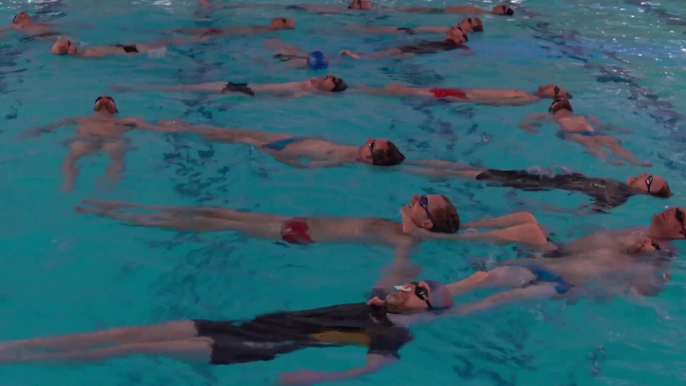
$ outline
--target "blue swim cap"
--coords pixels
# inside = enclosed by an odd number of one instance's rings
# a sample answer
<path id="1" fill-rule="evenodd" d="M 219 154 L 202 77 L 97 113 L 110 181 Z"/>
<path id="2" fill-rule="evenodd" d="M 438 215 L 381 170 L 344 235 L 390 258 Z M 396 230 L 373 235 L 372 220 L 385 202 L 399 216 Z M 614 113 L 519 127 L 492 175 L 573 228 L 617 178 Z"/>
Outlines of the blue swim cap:
<path id="1" fill-rule="evenodd" d="M 328 61 L 325 57 L 323 53 L 319 51 L 313 51 L 308 54 L 307 61 L 309 67 L 314 70 L 319 69 L 324 69 L 328 68 Z"/>
<path id="2" fill-rule="evenodd" d="M 453 305 L 453 300 L 451 295 L 449 291 L 444 284 L 437 281 L 429 280 L 424 280 L 429 287 L 431 293 L 430 294 L 429 300 L 434 310 L 437 310 L 449 308 Z"/>

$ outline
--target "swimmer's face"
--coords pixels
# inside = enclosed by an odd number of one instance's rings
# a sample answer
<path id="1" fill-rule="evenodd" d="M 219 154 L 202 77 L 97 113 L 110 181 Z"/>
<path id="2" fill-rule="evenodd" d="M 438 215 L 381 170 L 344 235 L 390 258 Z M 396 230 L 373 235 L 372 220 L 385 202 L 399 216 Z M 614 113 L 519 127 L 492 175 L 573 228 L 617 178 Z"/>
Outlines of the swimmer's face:
<path id="1" fill-rule="evenodd" d="M 549 98 L 553 99 L 557 98 L 572 99 L 572 95 L 562 88 L 554 84 L 547 84 L 549 85 L 538 86 L 537 96 L 544 98 Z"/>
<path id="2" fill-rule="evenodd" d="M 97 98 L 94 105 L 94 111 L 99 112 L 106 112 L 110 114 L 115 114 L 118 112 L 115 101 L 112 97 L 105 95 Z"/>
<path id="3" fill-rule="evenodd" d="M 447 36 L 447 38 L 455 41 L 459 43 L 463 43 L 469 40 L 465 32 L 458 26 L 454 26 L 448 31 Z"/>
<path id="4" fill-rule="evenodd" d="M 426 230 L 430 230 L 434 227 L 433 220 L 437 215 L 438 212 L 447 207 L 447 204 L 441 195 L 429 194 L 431 195 L 416 195 L 415 193 L 407 206 L 409 210 L 408 214 L 415 225 Z"/>
<path id="5" fill-rule="evenodd" d="M 634 189 L 660 197 L 665 198 L 671 196 L 671 192 L 667 183 L 664 178 L 656 175 L 652 175 L 646 172 L 636 176 L 627 178 L 627 185 Z"/>
<path id="6" fill-rule="evenodd" d="M 457 27 L 461 28 L 465 33 L 479 32 L 483 31 L 483 26 L 480 19 L 476 17 L 466 17 L 460 21 L 457 25 Z"/>
<path id="7" fill-rule="evenodd" d="M 284 18 L 280 17 L 281 18 L 275 18 L 271 19 L 270 24 L 270 28 L 277 30 L 288 29 L 295 29 L 295 23 L 293 19 Z"/>
<path id="8" fill-rule="evenodd" d="M 380 163 L 379 157 L 375 155 L 381 152 L 386 153 L 389 148 L 389 140 L 380 138 L 376 139 L 369 138 L 365 143 L 358 151 L 358 155 L 361 160 L 366 163 L 375 165 Z"/>
<path id="9" fill-rule="evenodd" d="M 54 43 L 51 50 L 53 54 L 62 55 L 70 54 L 74 54 L 77 52 L 76 47 L 72 44 L 70 40 L 59 40 Z"/>
<path id="10" fill-rule="evenodd" d="M 30 18 L 28 14 L 24 11 L 22 11 L 14 17 L 13 22 L 13 24 L 18 25 L 22 25 L 29 24 L 30 22 Z"/>
<path id="11" fill-rule="evenodd" d="M 654 237 L 662 239 L 682 239 L 686 238 L 686 229 L 685 218 L 686 208 L 676 207 L 671 207 L 655 215 L 651 218 L 650 233 Z"/>
<path id="12" fill-rule="evenodd" d="M 406 285 L 397 287 L 398 291 L 387 296 L 384 304 L 389 312 L 407 314 L 427 311 L 430 309 L 427 301 L 431 295 L 431 291 L 428 284 L 423 281 L 404 284 Z"/>
<path id="13" fill-rule="evenodd" d="M 328 76 L 317 78 L 311 78 L 310 83 L 317 89 L 321 91 L 332 92 L 337 92 L 345 90 L 347 87 L 342 79 L 332 75 L 326 75 Z"/>
<path id="14" fill-rule="evenodd" d="M 504 4 L 500 5 L 498 5 L 493 7 L 492 12 L 493 14 L 498 15 L 505 15 L 510 16 L 514 14 L 514 11 L 508 6 Z"/>
<path id="15" fill-rule="evenodd" d="M 348 7 L 348 9 L 365 10 L 370 10 L 372 5 L 371 4 L 371 0 L 353 0 Z"/>

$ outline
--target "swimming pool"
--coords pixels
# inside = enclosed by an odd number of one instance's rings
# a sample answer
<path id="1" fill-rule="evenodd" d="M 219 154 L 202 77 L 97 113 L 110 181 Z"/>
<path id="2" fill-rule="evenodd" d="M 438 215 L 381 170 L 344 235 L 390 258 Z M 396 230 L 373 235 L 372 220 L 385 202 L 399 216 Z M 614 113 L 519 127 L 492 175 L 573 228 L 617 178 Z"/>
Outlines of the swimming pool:
<path id="1" fill-rule="evenodd" d="M 531 112 L 545 112 L 546 102 L 519 107 L 491 107 L 372 97 L 352 92 L 290 100 L 223 98 L 190 94 L 120 93 L 109 91 L 109 85 L 169 84 L 220 81 L 283 82 L 305 79 L 321 72 L 269 70 L 253 59 L 271 57 L 259 37 L 231 38 L 170 49 L 160 57 L 110 58 L 92 61 L 50 55 L 48 43 L 23 40 L 9 33 L 2 42 L 1 81 L 5 120 L 2 129 L 0 198 L 2 257 L 0 341 L 186 318 L 244 319 L 275 310 L 296 310 L 363 300 L 392 254 L 387 248 L 344 245 L 293 246 L 246 238 L 230 233 L 187 234 L 126 226 L 114 221 L 79 215 L 72 208 L 83 198 L 111 199 L 149 204 L 219 206 L 288 215 L 323 216 L 378 216 L 399 220 L 398 208 L 414 193 L 435 192 L 450 196 L 465 221 L 526 209 L 565 241 L 596 227 L 639 226 L 665 205 L 681 202 L 685 173 L 683 71 L 685 26 L 668 23 L 666 13 L 679 14 L 679 3 L 671 0 L 650 7 L 627 0 L 611 6 L 598 1 L 536 1 L 515 2 L 515 18 L 483 17 L 486 31 L 469 39 L 477 55 L 456 60 L 443 55 L 400 61 L 345 61 L 329 70 L 349 82 L 379 86 L 396 81 L 412 85 L 535 89 L 538 85 L 556 82 L 574 93 L 575 108 L 636 132 L 622 137 L 629 149 L 654 165 L 650 172 L 666 176 L 675 195 L 668 202 L 637 196 L 608 215 L 577 217 L 541 210 L 527 198 L 569 208 L 585 202 L 587 197 L 558 192 L 525 193 L 461 181 L 439 181 L 360 166 L 305 170 L 292 169 L 247 146 L 206 143 L 192 136 L 132 130 L 125 178 L 113 187 L 99 180 L 108 161 L 104 156 L 84 159 L 75 191 L 59 193 L 64 140 L 70 138 L 71 127 L 31 140 L 14 141 L 22 130 L 77 115 L 89 115 L 93 98 L 106 92 L 116 98 L 122 116 L 138 116 L 150 121 L 183 117 L 192 122 L 322 137 L 356 145 L 371 137 L 389 137 L 411 158 L 446 159 L 491 167 L 516 168 L 563 166 L 594 176 L 625 178 L 642 170 L 634 167 L 615 167 L 584 154 L 581 147 L 557 139 L 549 126 L 533 136 L 517 128 L 517 122 Z M 376 374 L 341 384 L 416 384 L 431 379 L 438 384 L 497 385 L 613 385 L 676 384 L 684 382 L 683 350 L 679 346 L 686 314 L 680 304 L 686 278 L 678 261 L 666 292 L 655 298 L 636 300 L 621 298 L 604 303 L 582 302 L 570 307 L 558 301 L 514 306 L 482 315 L 449 319 L 415 329 L 416 340 L 401 351 L 403 361 Z M 286 42 L 333 55 L 344 48 L 366 51 L 412 37 L 366 36 L 340 32 L 346 23 L 449 25 L 456 17 L 447 15 L 375 14 L 334 17 L 260 9 L 225 11 L 210 15 L 198 12 L 194 1 L 85 2 L 73 1 L 2 5 L 3 21 L 25 8 L 44 19 L 67 24 L 90 23 L 93 28 L 64 28 L 90 46 L 160 38 L 166 28 L 261 23 L 282 13 L 296 19 L 297 30 L 277 33 Z M 363 364 L 364 348 L 307 349 L 267 362 L 208 368 L 159 358 L 135 357 L 96 365 L 64 366 L 32 365 L 2 366 L 0 385 L 123 384 L 150 385 L 271 384 L 280 372 L 305 368 L 336 370 Z M 435 242 L 424 244 L 414 258 L 426 277 L 452 281 L 472 273 L 471 258 L 516 258 L 515 248 L 463 243 Z M 402 2 L 381 1 L 394 7 Z"/>

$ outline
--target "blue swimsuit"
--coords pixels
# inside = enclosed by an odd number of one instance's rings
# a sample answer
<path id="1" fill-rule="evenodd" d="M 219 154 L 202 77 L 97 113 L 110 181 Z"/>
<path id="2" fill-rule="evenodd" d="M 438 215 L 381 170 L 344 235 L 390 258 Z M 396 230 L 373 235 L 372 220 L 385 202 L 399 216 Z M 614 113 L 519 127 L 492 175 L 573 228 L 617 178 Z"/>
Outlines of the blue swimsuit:
<path id="1" fill-rule="evenodd" d="M 307 139 L 308 138 L 300 137 L 291 137 L 279 140 L 278 140 L 264 145 L 261 147 L 277 151 L 281 151 L 282 150 L 289 145 L 296 142 L 302 141 Z"/>

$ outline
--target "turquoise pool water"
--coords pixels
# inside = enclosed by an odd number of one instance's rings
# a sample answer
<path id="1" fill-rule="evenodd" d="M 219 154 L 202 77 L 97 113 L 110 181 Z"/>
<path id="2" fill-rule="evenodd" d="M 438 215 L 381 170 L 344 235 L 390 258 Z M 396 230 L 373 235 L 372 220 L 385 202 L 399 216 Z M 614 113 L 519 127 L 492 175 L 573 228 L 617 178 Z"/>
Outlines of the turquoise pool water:
<path id="1" fill-rule="evenodd" d="M 114 187 L 98 181 L 108 161 L 104 156 L 84 159 L 75 191 L 58 193 L 64 147 L 59 143 L 71 137 L 71 127 L 31 140 L 15 141 L 22 130 L 77 115 L 89 115 L 94 97 L 107 92 L 116 99 L 122 116 L 138 116 L 150 121 L 182 117 L 193 122 L 323 137 L 358 145 L 370 137 L 386 137 L 396 142 L 409 158 L 445 159 L 499 168 L 568 167 L 589 175 L 622 178 L 643 171 L 633 167 L 615 167 L 584 154 L 580 147 L 557 139 L 550 127 L 530 136 L 516 126 L 529 113 L 547 111 L 547 101 L 523 107 L 488 107 L 368 97 L 354 92 L 292 100 L 222 98 L 183 94 L 110 92 L 109 85 L 168 84 L 222 81 L 285 82 L 320 75 L 311 71 L 269 70 L 253 59 L 271 57 L 258 37 L 232 38 L 169 49 L 163 56 L 78 60 L 50 55 L 48 43 L 24 40 L 9 32 L 0 44 L 0 88 L 5 120 L 0 130 L 0 243 L 2 250 L 0 292 L 0 341 L 158 322 L 177 318 L 243 319 L 274 310 L 294 310 L 362 300 L 392 256 L 388 248 L 341 245 L 287 246 L 226 233 L 190 234 L 129 227 L 113 221 L 76 214 L 72 207 L 83 198 L 112 199 L 150 204 L 219 206 L 289 215 L 324 216 L 376 216 L 399 219 L 398 209 L 413 193 L 434 192 L 449 195 L 466 221 L 526 209 L 565 241 L 598 227 L 646 225 L 651 214 L 683 200 L 685 151 L 683 65 L 686 51 L 680 1 L 670 0 L 659 3 L 541 0 L 515 2 L 515 18 L 483 17 L 486 31 L 469 39 L 476 56 L 457 59 L 442 55 L 402 61 L 345 61 L 330 70 L 351 84 L 363 83 L 378 86 L 397 81 L 411 85 L 532 89 L 554 81 L 574 94 L 574 109 L 636 132 L 622 137 L 629 150 L 653 164 L 651 171 L 667 178 L 675 195 L 667 201 L 637 196 L 608 215 L 577 217 L 542 210 L 529 199 L 570 208 L 586 201 L 586 197 L 562 192 L 525 193 L 460 181 L 443 182 L 359 166 L 306 171 L 291 169 L 246 146 L 205 143 L 194 137 L 134 131 L 124 179 Z M 584 301 L 572 306 L 557 301 L 513 306 L 486 314 L 445 320 L 415 329 L 416 339 L 401 351 L 403 360 L 393 367 L 343 385 L 420 384 L 429 379 L 438 384 L 491 385 L 671 385 L 684 383 L 686 368 L 682 347 L 686 314 L 681 304 L 686 276 L 678 260 L 666 291 L 658 297 L 640 300 L 621 298 L 602 303 Z M 155 40 L 169 28 L 259 23 L 282 14 L 295 18 L 298 29 L 277 34 L 287 42 L 333 54 L 344 48 L 367 50 L 408 38 L 355 35 L 341 28 L 349 23 L 449 25 L 456 16 L 373 14 L 335 17 L 257 9 L 202 14 L 192 1 L 14 2 L 1 5 L 0 19 L 8 21 L 21 9 L 66 26 L 64 30 L 91 45 Z M 136 357 L 94 365 L 66 366 L 33 365 L 5 366 L 0 370 L 1 385 L 192 385 L 271 384 L 280 372 L 301 369 L 337 370 L 363 365 L 364 348 L 306 349 L 268 362 L 208 368 L 158 358 Z M 472 273 L 471 258 L 507 259 L 518 255 L 513 247 L 437 242 L 425 244 L 414 258 L 426 277 L 452 281 Z M 67 27 L 88 22 L 93 28 Z M 406 3 L 381 1 L 389 7 Z"/>

